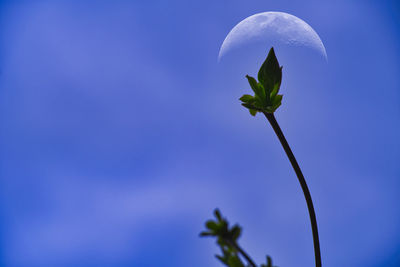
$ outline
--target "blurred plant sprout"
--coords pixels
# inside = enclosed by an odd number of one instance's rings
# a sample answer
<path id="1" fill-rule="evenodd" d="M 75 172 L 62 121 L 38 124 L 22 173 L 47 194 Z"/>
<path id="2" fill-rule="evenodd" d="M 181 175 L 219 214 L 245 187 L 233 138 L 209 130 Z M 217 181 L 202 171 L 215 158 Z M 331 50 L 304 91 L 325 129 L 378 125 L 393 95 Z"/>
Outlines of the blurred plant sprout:
<path id="1" fill-rule="evenodd" d="M 252 76 L 245 75 L 255 95 L 244 95 L 240 98 L 243 106 L 247 108 L 253 117 L 258 113 L 263 113 L 271 125 L 281 144 L 297 176 L 299 182 L 304 194 L 308 209 L 310 218 L 314 245 L 315 263 L 316 267 L 321 267 L 321 255 L 316 217 L 311 195 L 302 172 L 292 151 L 274 115 L 274 113 L 281 104 L 283 96 L 278 94 L 281 85 L 282 77 L 282 69 L 276 57 L 273 47 L 270 50 L 266 59 L 262 65 L 258 73 L 258 82 Z M 227 266 L 232 267 L 257 267 L 253 260 L 244 251 L 238 244 L 237 241 L 241 233 L 241 229 L 237 224 L 230 228 L 227 220 L 222 217 L 218 209 L 214 213 L 217 221 L 210 220 L 206 222 L 206 227 L 208 231 L 202 232 L 200 236 L 213 236 L 217 238 L 217 244 L 221 247 L 222 255 L 217 255 L 218 259 Z M 267 255 L 267 264 L 262 264 L 261 267 L 273 267 L 271 258 Z M 248 263 L 244 264 L 241 257 Z"/>
<path id="2" fill-rule="evenodd" d="M 242 230 L 240 226 L 236 224 L 230 228 L 229 223 L 225 218 L 223 218 L 219 210 L 217 209 L 213 212 L 217 220 L 210 220 L 206 222 L 206 227 L 208 230 L 201 233 L 200 232 L 200 236 L 212 236 L 217 238 L 217 243 L 220 247 L 223 255 L 215 255 L 221 262 L 227 266 L 234 267 L 247 267 L 245 266 L 258 267 L 254 262 L 247 254 L 238 244 L 238 239 L 240 236 Z M 262 264 L 261 267 L 272 267 L 272 259 L 267 255 L 267 264 Z M 241 256 L 247 261 L 247 265 L 244 264 L 240 256 Z"/>

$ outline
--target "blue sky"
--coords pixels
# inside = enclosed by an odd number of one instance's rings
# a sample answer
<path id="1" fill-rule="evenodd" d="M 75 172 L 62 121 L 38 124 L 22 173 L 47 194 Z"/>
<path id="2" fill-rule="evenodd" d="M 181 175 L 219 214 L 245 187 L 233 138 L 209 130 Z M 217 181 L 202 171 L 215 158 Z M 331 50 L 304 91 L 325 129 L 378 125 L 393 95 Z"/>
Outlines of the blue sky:
<path id="1" fill-rule="evenodd" d="M 259 264 L 268 253 L 279 266 L 312 266 L 313 258 L 311 232 L 305 202 L 295 176 L 271 128 L 262 116 L 251 117 L 238 101 L 240 95 L 251 92 L 244 75 L 255 75 L 271 44 L 239 50 L 218 65 L 217 58 L 220 45 L 231 28 L 247 16 L 266 11 L 281 11 L 290 13 L 304 20 L 314 28 L 324 42 L 329 59 L 327 63 L 307 48 L 276 47 L 277 57 L 284 69 L 281 91 L 285 96 L 276 116 L 304 172 L 314 200 L 319 226 L 324 266 L 400 266 L 400 191 L 400 92 L 400 60 L 399 7 L 395 1 L 173 1 L 0 1 L 0 229 L 1 237 L 0 266 L 221 266 L 212 255 L 218 252 L 213 239 L 199 239 L 198 234 L 214 208 L 219 207 L 232 222 L 238 222 L 245 228 L 241 243 Z"/>

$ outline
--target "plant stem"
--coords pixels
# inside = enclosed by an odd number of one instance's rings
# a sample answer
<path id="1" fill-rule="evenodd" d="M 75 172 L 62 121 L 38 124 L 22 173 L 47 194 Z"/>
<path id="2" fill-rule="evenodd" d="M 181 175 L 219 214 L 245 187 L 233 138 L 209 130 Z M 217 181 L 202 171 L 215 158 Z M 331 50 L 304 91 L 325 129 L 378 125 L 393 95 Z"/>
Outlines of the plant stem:
<path id="1" fill-rule="evenodd" d="M 228 240 L 228 241 L 230 244 L 232 246 L 243 256 L 250 265 L 250 266 L 254 267 L 258 267 L 257 266 L 247 253 L 235 242 L 234 241 Z"/>
<path id="2" fill-rule="evenodd" d="M 281 143 L 286 153 L 297 176 L 305 197 L 309 213 L 311 224 L 313 237 L 315 257 L 315 261 L 316 267 L 321 267 L 321 257 L 318 230 L 315 212 L 310 192 L 307 185 L 304 177 L 295 157 L 273 113 L 268 113 L 264 112 L 264 114 L 270 123 Z"/>

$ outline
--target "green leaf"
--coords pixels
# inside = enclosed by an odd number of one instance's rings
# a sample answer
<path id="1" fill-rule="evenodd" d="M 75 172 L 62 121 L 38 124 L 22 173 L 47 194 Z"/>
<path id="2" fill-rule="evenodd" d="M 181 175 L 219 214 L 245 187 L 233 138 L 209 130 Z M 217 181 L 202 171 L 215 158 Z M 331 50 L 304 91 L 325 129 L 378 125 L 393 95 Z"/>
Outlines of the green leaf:
<path id="1" fill-rule="evenodd" d="M 258 108 L 259 109 L 263 109 L 264 106 L 266 106 L 265 101 L 262 100 L 259 96 L 255 96 L 254 99 L 255 100 L 251 103 L 248 104 L 251 104 Z"/>
<path id="2" fill-rule="evenodd" d="M 263 104 L 266 104 L 269 100 L 269 95 L 266 94 L 266 92 L 263 85 L 260 83 L 257 84 L 258 88 L 258 89 L 260 93 L 258 96 L 259 96 Z M 268 96 L 268 98 L 266 97 Z"/>
<path id="3" fill-rule="evenodd" d="M 248 102 L 252 100 L 253 100 L 254 97 L 250 95 L 244 94 L 246 95 L 244 95 L 239 99 L 243 102 Z"/>
<path id="4" fill-rule="evenodd" d="M 209 229 L 213 231 L 217 231 L 219 228 L 216 222 L 215 222 L 211 220 L 210 220 L 206 222 L 206 227 Z"/>
<path id="5" fill-rule="evenodd" d="M 234 225 L 231 230 L 232 239 L 235 241 L 240 237 L 241 231 L 241 230 L 240 226 L 236 225 Z"/>
<path id="6" fill-rule="evenodd" d="M 246 75 L 246 79 L 247 78 L 250 85 L 256 96 L 258 96 L 262 99 L 264 100 L 266 95 L 265 92 L 264 87 L 255 80 L 256 79 L 248 75 Z"/>
<path id="7" fill-rule="evenodd" d="M 273 91 L 275 95 L 279 90 L 280 84 L 281 86 L 282 73 L 282 69 L 279 65 L 279 63 L 276 57 L 273 47 L 270 50 L 266 59 L 262 65 L 258 73 L 258 79 L 259 81 L 263 86 L 268 95 L 270 95 Z"/>
<path id="8" fill-rule="evenodd" d="M 257 114 L 257 110 L 256 110 L 249 108 L 249 111 L 252 116 L 255 116 Z"/>
<path id="9" fill-rule="evenodd" d="M 272 100 L 272 106 L 274 106 L 278 104 L 280 105 L 282 100 L 283 95 L 276 95 Z"/>
<path id="10" fill-rule="evenodd" d="M 269 267 L 273 267 L 272 264 L 272 260 L 270 256 L 267 256 L 267 266 Z"/>
<path id="11" fill-rule="evenodd" d="M 257 81 L 255 80 L 256 79 L 248 75 L 246 75 L 246 77 L 250 85 L 250 86 L 256 95 L 258 93 L 258 89 L 259 90 Z"/>
<path id="12" fill-rule="evenodd" d="M 206 231 L 202 232 L 201 231 L 200 236 L 203 237 L 210 236 L 214 236 L 214 234 L 210 232 L 204 232 Z"/>
<path id="13" fill-rule="evenodd" d="M 226 220 L 222 220 L 219 225 L 219 230 L 223 232 L 221 234 L 229 233 L 228 232 L 228 222 Z"/>
<path id="14" fill-rule="evenodd" d="M 199 235 L 202 237 L 212 235 L 210 234 L 212 233 L 208 232 L 203 231 L 202 233 L 201 231 Z"/>
<path id="15" fill-rule="evenodd" d="M 222 221 L 222 216 L 219 210 L 220 209 L 215 209 L 214 212 L 215 217 L 219 220 L 217 221 Z"/>
<path id="16" fill-rule="evenodd" d="M 282 99 L 282 95 L 277 95 L 274 100 L 274 102 L 272 106 L 273 110 L 275 111 L 281 104 Z"/>
<path id="17" fill-rule="evenodd" d="M 251 104 L 246 103 L 242 103 L 242 107 L 243 106 L 249 109 L 255 109 L 255 106 Z"/>
<path id="18" fill-rule="evenodd" d="M 271 99 L 275 97 L 279 91 L 280 88 L 280 84 L 275 84 L 270 94 L 270 97 Z"/>

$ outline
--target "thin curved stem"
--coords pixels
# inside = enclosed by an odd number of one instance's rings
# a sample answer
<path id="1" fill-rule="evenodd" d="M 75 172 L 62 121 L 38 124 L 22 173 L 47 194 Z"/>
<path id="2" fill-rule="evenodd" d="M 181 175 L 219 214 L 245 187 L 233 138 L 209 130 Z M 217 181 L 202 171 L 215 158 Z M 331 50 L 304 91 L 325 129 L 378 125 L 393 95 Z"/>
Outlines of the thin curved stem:
<path id="1" fill-rule="evenodd" d="M 304 177 L 295 157 L 273 113 L 265 113 L 264 114 L 270 123 L 281 143 L 287 155 L 296 174 L 304 194 L 306 201 L 309 213 L 311 224 L 313 237 L 315 257 L 315 261 L 316 267 L 321 267 L 321 257 L 319 239 L 318 230 L 315 212 L 310 192 L 307 185 Z"/>

